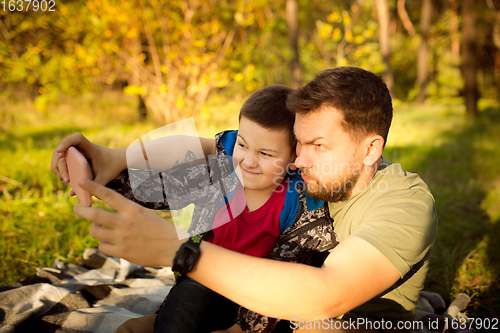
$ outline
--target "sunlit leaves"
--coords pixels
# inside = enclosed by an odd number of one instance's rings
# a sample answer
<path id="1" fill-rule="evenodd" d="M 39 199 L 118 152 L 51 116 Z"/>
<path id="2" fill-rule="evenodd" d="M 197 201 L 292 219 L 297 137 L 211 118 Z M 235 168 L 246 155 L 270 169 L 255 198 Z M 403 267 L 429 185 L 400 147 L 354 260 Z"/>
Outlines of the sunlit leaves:
<path id="1" fill-rule="evenodd" d="M 381 58 L 379 52 L 377 35 L 378 25 L 372 16 L 372 1 L 351 1 L 350 4 L 337 2 L 333 5 L 328 6 L 323 3 L 323 8 L 327 10 L 328 15 L 323 15 L 315 21 L 315 32 L 310 36 L 308 44 L 302 49 L 319 54 L 323 61 L 317 62 L 317 71 L 325 67 L 329 67 L 345 65 L 358 66 L 378 72 L 384 70 L 377 63 Z"/>
<path id="2" fill-rule="evenodd" d="M 147 88 L 142 86 L 130 85 L 129 85 L 124 88 L 124 93 L 128 95 L 145 95 L 147 92 Z M 163 84 L 162 86 L 164 86 Z M 161 92 L 161 89 L 160 90 Z"/>
<path id="3" fill-rule="evenodd" d="M 30 91 L 39 91 L 41 101 L 34 104 L 39 108 L 47 107 L 54 93 L 77 94 L 116 82 L 146 89 L 141 92 L 128 87 L 127 93 L 141 95 L 156 119 L 163 122 L 198 112 L 205 102 L 214 99 L 213 92 L 231 95 L 249 93 L 266 85 L 276 83 L 291 84 L 289 61 L 294 57 L 288 41 L 285 1 L 246 0 L 168 0 L 77 0 L 57 3 L 57 11 L 48 15 L 44 13 L 0 13 L 0 77 L 3 83 L 24 83 Z M 359 0 L 337 1 L 315 0 L 300 2 L 299 21 L 299 41 L 300 61 L 304 71 L 304 83 L 325 68 L 341 65 L 360 66 L 381 75 L 383 70 L 378 41 L 378 23 L 373 12 L 374 0 Z M 459 68 L 460 59 L 450 54 L 449 14 L 445 9 L 439 14 L 430 34 L 431 58 L 433 76 L 429 88 L 432 97 L 457 95 L 462 87 Z M 418 38 L 409 39 L 406 33 L 401 33 L 396 17 L 391 17 L 391 50 L 391 62 L 395 73 L 397 94 L 406 98 L 410 87 L 414 86 Z M 418 26 L 419 7 L 414 1 L 408 8 L 410 16 Z M 482 42 L 491 36 L 483 32 L 479 37 Z"/>

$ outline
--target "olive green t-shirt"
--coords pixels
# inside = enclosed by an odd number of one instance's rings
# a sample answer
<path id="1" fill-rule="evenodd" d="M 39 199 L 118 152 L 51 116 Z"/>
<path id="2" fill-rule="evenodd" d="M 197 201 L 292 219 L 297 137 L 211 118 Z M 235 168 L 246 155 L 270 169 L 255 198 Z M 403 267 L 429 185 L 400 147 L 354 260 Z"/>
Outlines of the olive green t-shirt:
<path id="1" fill-rule="evenodd" d="M 362 192 L 344 201 L 329 204 L 330 213 L 334 221 L 335 231 L 341 241 L 350 235 L 354 235 L 367 241 L 384 254 L 400 273 L 401 278 L 393 287 L 366 303 L 345 314 L 343 318 L 356 318 L 360 317 L 389 320 L 395 322 L 399 321 L 414 320 L 419 293 L 423 286 L 437 232 L 437 217 L 434 205 L 434 199 L 427 186 L 417 174 L 404 171 L 399 164 L 392 164 L 384 159 L 372 180 Z"/>

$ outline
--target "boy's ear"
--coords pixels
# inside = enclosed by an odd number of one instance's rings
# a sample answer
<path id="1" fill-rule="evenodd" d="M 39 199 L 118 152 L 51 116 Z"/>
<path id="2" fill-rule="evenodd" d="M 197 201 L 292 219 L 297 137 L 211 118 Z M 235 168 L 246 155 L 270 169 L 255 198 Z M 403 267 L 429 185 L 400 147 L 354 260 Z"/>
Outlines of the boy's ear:
<path id="1" fill-rule="evenodd" d="M 364 165 L 370 166 L 376 163 L 382 155 L 383 150 L 384 146 L 384 140 L 382 136 L 378 135 L 372 135 L 367 138 L 365 142 L 366 152 L 363 161 Z"/>

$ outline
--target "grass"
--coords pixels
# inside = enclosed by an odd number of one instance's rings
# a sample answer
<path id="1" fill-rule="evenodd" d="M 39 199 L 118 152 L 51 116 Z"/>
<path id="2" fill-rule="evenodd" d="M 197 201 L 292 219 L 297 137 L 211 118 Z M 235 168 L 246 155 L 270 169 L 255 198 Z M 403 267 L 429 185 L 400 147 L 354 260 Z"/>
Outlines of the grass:
<path id="1" fill-rule="evenodd" d="M 466 118 L 463 106 L 459 104 L 430 104 L 422 106 L 401 103 L 396 107 L 394 121 L 385 152 L 387 158 L 402 165 L 404 169 L 419 173 L 428 184 L 434 195 L 439 216 L 439 234 L 425 288 L 440 293 L 449 302 L 463 291 L 473 298 L 467 310 L 470 317 L 497 317 L 500 312 L 500 190 L 500 151 L 497 146 L 500 141 L 500 107 L 493 102 L 481 101 L 481 117 L 474 121 Z M 63 137 L 79 131 L 95 142 L 110 147 L 126 147 L 139 136 L 156 128 L 155 124 L 136 122 L 136 99 L 116 93 L 105 93 L 100 96 L 84 95 L 72 100 L 62 98 L 58 105 L 51 106 L 50 112 L 37 112 L 24 103 L 0 95 L 0 129 L 0 250 L 0 285 L 34 275 L 36 266 L 50 266 L 56 258 L 71 262 L 78 260 L 85 248 L 97 246 L 97 242 L 88 235 L 89 222 L 76 217 L 71 210 L 78 200 L 69 197 L 69 189 L 58 181 L 49 170 L 51 153 Z M 222 129 L 235 128 L 240 101 L 230 101 L 205 108 L 195 119 L 200 135 L 209 136 Z"/>

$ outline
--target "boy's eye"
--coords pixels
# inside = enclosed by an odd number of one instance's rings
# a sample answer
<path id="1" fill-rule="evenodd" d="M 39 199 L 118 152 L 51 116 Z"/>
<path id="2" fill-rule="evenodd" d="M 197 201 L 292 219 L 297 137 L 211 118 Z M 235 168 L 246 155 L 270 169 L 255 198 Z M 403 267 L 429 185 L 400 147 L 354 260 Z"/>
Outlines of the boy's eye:
<path id="1" fill-rule="evenodd" d="M 262 152 L 260 153 L 265 156 L 272 157 L 272 155 Z"/>

